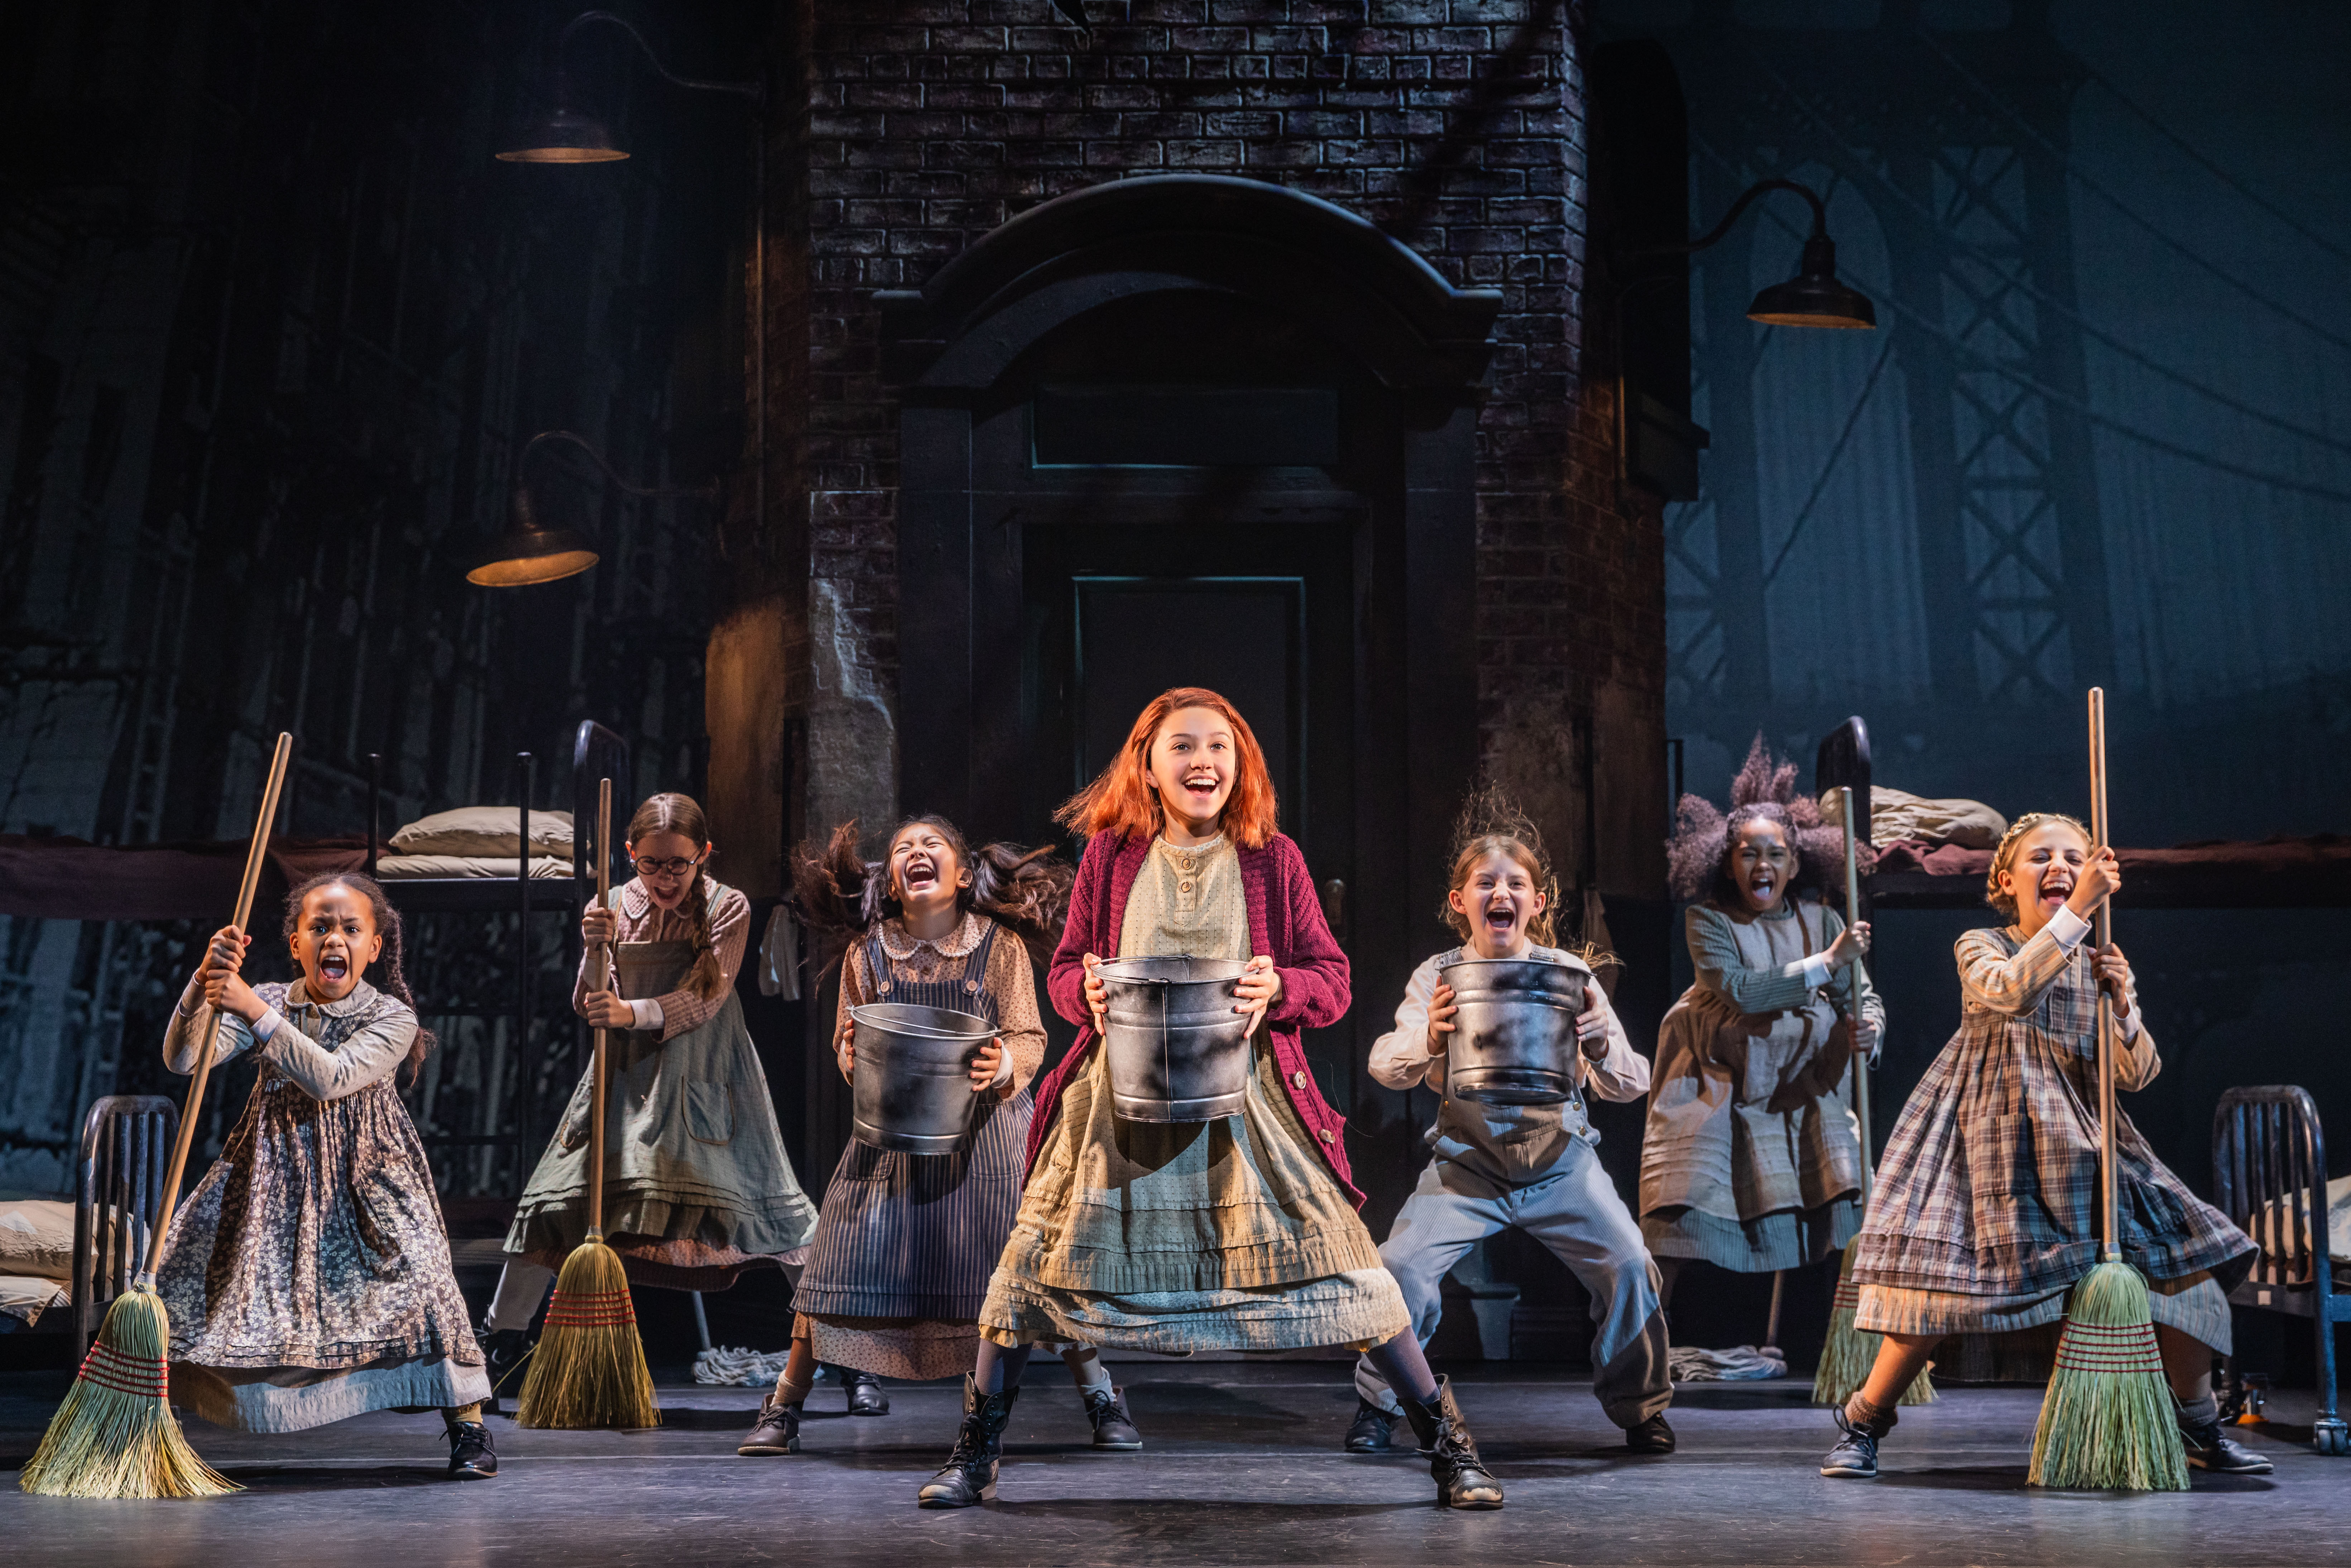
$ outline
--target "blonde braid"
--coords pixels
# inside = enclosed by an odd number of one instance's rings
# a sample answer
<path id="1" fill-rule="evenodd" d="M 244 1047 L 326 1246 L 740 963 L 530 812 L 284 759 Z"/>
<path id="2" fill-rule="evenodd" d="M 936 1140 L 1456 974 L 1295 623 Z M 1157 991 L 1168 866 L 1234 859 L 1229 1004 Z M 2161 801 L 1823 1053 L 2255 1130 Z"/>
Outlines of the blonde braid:
<path id="1" fill-rule="evenodd" d="M 2000 876 L 2011 864 L 2016 844 L 2023 834 L 2052 822 L 2063 823 L 2080 834 L 2086 845 L 2092 842 L 2089 831 L 2080 821 L 2067 814 L 2055 812 L 2030 812 L 2017 819 L 2005 832 L 1996 847 L 1987 871 L 1985 901 L 1989 906 L 2012 923 L 2020 916 L 2014 897 L 2001 891 Z"/>

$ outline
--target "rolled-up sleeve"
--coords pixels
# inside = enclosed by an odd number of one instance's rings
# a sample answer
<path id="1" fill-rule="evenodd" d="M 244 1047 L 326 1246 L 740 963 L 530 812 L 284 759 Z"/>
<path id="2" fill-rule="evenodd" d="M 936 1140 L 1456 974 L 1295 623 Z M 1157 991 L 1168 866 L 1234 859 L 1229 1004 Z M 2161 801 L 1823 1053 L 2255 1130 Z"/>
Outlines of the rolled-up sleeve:
<path id="1" fill-rule="evenodd" d="M 1601 1059 L 1595 1061 L 1578 1050 L 1575 1056 L 1584 1082 L 1604 1101 L 1625 1103 L 1647 1094 L 1651 1082 L 1650 1062 L 1633 1049 L 1618 1016 L 1595 980 L 1586 982 L 1601 996 L 1607 1024 L 1607 1050 Z"/>
<path id="2" fill-rule="evenodd" d="M 1411 975 L 1393 1028 L 1375 1040 L 1370 1052 L 1369 1070 L 1374 1080 L 1388 1089 L 1405 1090 L 1424 1085 L 1442 1091 L 1447 1058 L 1443 1053 L 1431 1055 L 1426 1049 L 1430 1011 L 1438 979 L 1436 957 L 1425 960 Z"/>

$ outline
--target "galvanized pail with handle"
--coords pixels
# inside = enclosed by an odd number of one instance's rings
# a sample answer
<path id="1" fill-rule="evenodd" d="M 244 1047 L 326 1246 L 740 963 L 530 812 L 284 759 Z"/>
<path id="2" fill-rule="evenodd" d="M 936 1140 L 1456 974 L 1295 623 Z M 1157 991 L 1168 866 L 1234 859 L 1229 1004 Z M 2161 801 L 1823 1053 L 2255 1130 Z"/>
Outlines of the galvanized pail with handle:
<path id="1" fill-rule="evenodd" d="M 1572 1098 L 1576 1017 L 1585 1009 L 1593 973 L 1580 961 L 1463 959 L 1442 968 L 1438 977 L 1456 995 L 1455 1031 L 1447 1037 L 1447 1092 L 1450 1097 L 1478 1103 L 1508 1105 L 1558 1103 Z"/>
<path id="2" fill-rule="evenodd" d="M 1203 1123 L 1241 1111 L 1252 1062 L 1248 1035 L 1251 1016 L 1236 1011 L 1236 985 L 1248 966 L 1242 960 L 1166 956 L 1102 961 L 1095 971 L 1108 987 L 1105 1045 L 1115 1112 L 1131 1120 L 1157 1123 Z"/>
<path id="3" fill-rule="evenodd" d="M 983 1018 L 949 1009 L 907 1004 L 876 1003 L 853 1008 L 853 1136 L 883 1150 L 925 1155 L 950 1155 L 962 1151 L 971 1135 L 979 1098 L 972 1090 L 968 1071 L 980 1046 L 999 1031 Z"/>

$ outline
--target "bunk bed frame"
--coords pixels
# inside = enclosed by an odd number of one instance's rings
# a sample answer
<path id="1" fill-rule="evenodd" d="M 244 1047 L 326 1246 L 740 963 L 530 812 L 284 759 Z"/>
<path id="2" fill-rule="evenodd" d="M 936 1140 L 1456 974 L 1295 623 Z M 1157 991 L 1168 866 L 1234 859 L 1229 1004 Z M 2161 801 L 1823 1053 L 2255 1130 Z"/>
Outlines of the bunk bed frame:
<path id="1" fill-rule="evenodd" d="M 536 791 L 536 758 L 529 751 L 516 754 L 518 852 L 514 877 L 380 878 L 377 872 L 383 847 L 381 756 L 370 753 L 366 871 L 404 916 L 516 914 L 514 996 L 508 1008 L 480 1010 L 473 1016 L 510 1018 L 519 1041 L 529 1041 L 535 1019 L 530 940 L 534 913 L 566 916 L 564 946 L 568 973 L 579 961 L 579 936 L 569 918 L 593 894 L 598 875 L 592 860 L 599 780 L 611 777 L 625 794 L 632 777 L 631 747 L 620 735 L 593 720 L 583 720 L 575 733 L 572 759 L 572 867 L 569 878 L 532 877 L 530 802 Z M 511 1134 L 458 1134 L 419 1133 L 427 1148 L 514 1147 L 518 1173 L 528 1174 L 534 1152 L 543 1142 L 526 1095 L 517 1108 Z M 532 1060 L 533 1075 L 544 1059 Z"/>

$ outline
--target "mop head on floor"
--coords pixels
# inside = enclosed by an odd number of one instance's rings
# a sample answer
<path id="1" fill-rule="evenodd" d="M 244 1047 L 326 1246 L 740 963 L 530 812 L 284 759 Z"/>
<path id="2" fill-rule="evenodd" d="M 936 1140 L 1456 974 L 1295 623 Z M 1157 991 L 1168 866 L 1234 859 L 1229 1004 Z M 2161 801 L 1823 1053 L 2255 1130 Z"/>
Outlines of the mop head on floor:
<path id="1" fill-rule="evenodd" d="M 1855 1328 L 1860 1287 L 1852 1279 L 1856 1244 L 1847 1246 L 1843 1255 L 1827 1337 L 1817 1368 L 1813 1400 L 1814 1405 L 1841 1406 L 1867 1379 L 1882 1343 L 1882 1335 Z M 1896 1403 L 1905 1406 L 1934 1403 L 1938 1397 L 1928 1369 L 1922 1369 Z"/>
<path id="2" fill-rule="evenodd" d="M 1676 1383 L 1753 1380 L 1786 1377 L 1787 1366 L 1783 1353 L 1777 1348 L 1748 1345 L 1721 1349 L 1674 1346 L 1668 1352 L 1670 1378 Z"/>
<path id="3" fill-rule="evenodd" d="M 36 1454 L 20 1472 L 20 1490 L 31 1494 L 92 1499 L 212 1498 L 243 1490 L 206 1466 L 186 1442 L 168 1401 L 169 1316 L 160 1296 L 146 1286 L 135 1286 L 111 1303 L 98 1336 Z"/>
<path id="4" fill-rule="evenodd" d="M 2185 1490 L 2189 1485 L 2184 1451 L 2154 1329 L 2147 1284 L 2134 1268 L 2112 1261 L 2095 1268 L 2075 1286 L 2035 1436 L 2028 1480 L 2035 1486 L 2089 1490 Z"/>
<path id="5" fill-rule="evenodd" d="M 715 1347 L 699 1352 L 693 1364 L 692 1375 L 697 1384 L 720 1386 L 770 1387 L 781 1377 L 789 1359 L 789 1351 L 764 1353 L 743 1347 Z"/>
<path id="6" fill-rule="evenodd" d="M 642 1428 L 658 1426 L 660 1417 L 621 1258 L 601 1241 L 590 1240 L 574 1249 L 563 1264 L 517 1406 L 517 1424 L 529 1428 Z"/>

